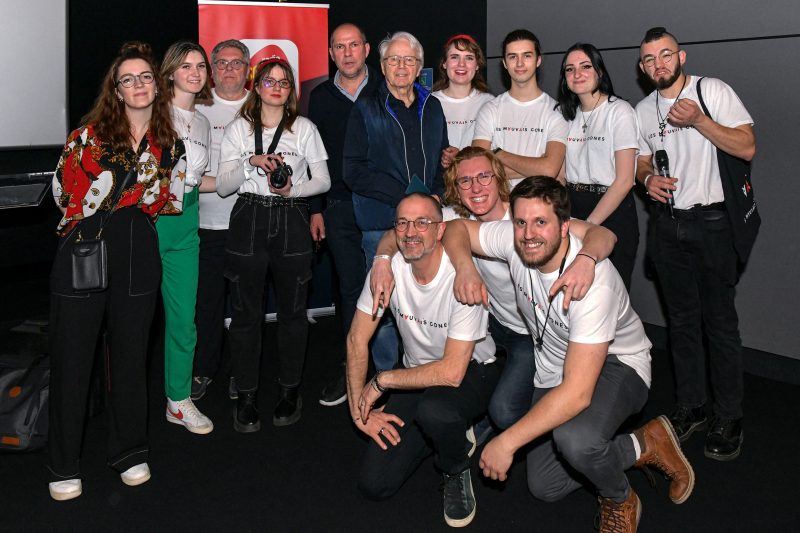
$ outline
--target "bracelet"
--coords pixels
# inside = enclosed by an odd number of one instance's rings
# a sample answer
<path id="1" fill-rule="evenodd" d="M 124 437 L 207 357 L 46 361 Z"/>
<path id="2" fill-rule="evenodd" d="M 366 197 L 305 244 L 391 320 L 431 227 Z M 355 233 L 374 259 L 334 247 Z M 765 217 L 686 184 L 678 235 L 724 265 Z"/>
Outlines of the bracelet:
<path id="1" fill-rule="evenodd" d="M 375 255 L 373 258 L 373 263 L 375 260 L 382 259 L 383 259 L 391 261 L 392 257 L 390 255 L 384 254 L 378 254 L 380 255 Z"/>
<path id="2" fill-rule="evenodd" d="M 578 256 L 584 256 L 591 259 L 595 264 L 596 266 L 597 262 L 597 259 L 586 253 L 580 252 L 576 254 L 576 258 Z"/>
<path id="3" fill-rule="evenodd" d="M 653 177 L 654 174 L 650 173 L 645 177 L 643 181 L 643 185 L 647 188 L 647 182 L 649 178 Z"/>
<path id="4" fill-rule="evenodd" d="M 381 394 L 385 393 L 387 389 L 385 387 L 381 386 L 378 380 L 380 375 L 382 371 L 378 371 L 373 377 L 371 381 L 371 383 L 373 387 L 376 391 L 377 392 Z"/>

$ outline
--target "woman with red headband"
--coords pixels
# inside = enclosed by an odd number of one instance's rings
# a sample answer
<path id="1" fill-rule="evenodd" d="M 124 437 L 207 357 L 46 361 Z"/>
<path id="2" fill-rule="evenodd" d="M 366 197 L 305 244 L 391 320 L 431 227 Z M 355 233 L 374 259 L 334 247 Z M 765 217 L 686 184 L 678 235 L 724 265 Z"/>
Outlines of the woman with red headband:
<path id="1" fill-rule="evenodd" d="M 442 165 L 447 167 L 458 150 L 472 144 L 476 117 L 483 104 L 494 98 L 481 72 L 487 66 L 484 54 L 478 43 L 470 35 L 457 35 L 447 40 L 439 66 L 439 78 L 433 87 L 433 95 L 440 100 L 447 122 L 448 137 L 451 147 L 446 150 L 442 158 Z"/>
<path id="2" fill-rule="evenodd" d="M 280 398 L 273 416 L 273 425 L 284 426 L 297 422 L 301 415 L 302 402 L 298 391 L 302 374 L 308 330 L 306 300 L 311 274 L 312 249 L 307 197 L 326 192 L 331 185 L 326 162 L 328 157 L 316 126 L 309 120 L 298 115 L 295 77 L 291 66 L 282 58 L 272 57 L 262 61 L 256 68 L 252 90 L 235 119 L 226 127 L 220 150 L 220 162 L 217 179 L 217 191 L 222 197 L 237 192 L 239 196 L 232 210 L 229 225 L 225 274 L 230 283 L 232 318 L 229 333 L 234 375 L 239 391 L 233 427 L 240 432 L 253 432 L 261 429 L 256 400 L 262 345 L 263 304 L 266 272 L 271 271 L 277 302 L 279 372 Z"/>

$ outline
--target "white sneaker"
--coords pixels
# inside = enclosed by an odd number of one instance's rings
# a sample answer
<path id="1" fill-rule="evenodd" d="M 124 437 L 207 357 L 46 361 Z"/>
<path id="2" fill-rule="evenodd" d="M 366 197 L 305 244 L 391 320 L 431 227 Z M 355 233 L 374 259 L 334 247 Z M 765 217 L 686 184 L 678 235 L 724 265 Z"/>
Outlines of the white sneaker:
<path id="1" fill-rule="evenodd" d="M 130 486 L 135 486 L 143 484 L 151 478 L 151 473 L 147 463 L 141 463 L 128 469 L 120 474 L 122 482 Z"/>
<path id="2" fill-rule="evenodd" d="M 206 434 L 211 432 L 214 427 L 210 419 L 201 413 L 194 404 L 190 397 L 176 402 L 168 398 L 166 413 L 166 420 L 169 422 L 183 425 L 188 431 L 198 434 Z"/>
<path id="3" fill-rule="evenodd" d="M 76 498 L 82 494 L 82 483 L 80 479 L 69 479 L 66 480 L 49 483 L 49 491 L 52 498 L 58 501 L 63 501 Z"/>

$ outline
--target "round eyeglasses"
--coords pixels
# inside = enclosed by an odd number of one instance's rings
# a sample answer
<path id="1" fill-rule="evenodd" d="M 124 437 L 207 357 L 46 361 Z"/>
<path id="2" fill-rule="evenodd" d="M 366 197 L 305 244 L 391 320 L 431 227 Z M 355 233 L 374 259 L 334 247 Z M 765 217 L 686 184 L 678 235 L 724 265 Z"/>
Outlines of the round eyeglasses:
<path id="1" fill-rule="evenodd" d="M 151 72 L 147 71 L 138 75 L 130 74 L 122 76 L 116 83 L 121 85 L 126 88 L 132 87 L 137 81 L 142 84 L 148 85 L 153 83 L 155 79 L 155 75 Z"/>
<path id="2" fill-rule="evenodd" d="M 485 186 L 489 185 L 491 181 L 495 176 L 492 172 L 483 172 L 473 176 L 462 176 L 455 179 L 457 186 L 461 189 L 466 190 L 470 189 L 476 180 L 480 185 Z"/>
<path id="3" fill-rule="evenodd" d="M 658 54 L 658 57 L 662 63 L 666 64 L 670 63 L 674 55 L 678 54 L 680 50 L 673 51 L 665 50 Z M 655 64 L 656 56 L 649 55 L 644 57 L 641 61 L 646 67 L 652 68 Z"/>

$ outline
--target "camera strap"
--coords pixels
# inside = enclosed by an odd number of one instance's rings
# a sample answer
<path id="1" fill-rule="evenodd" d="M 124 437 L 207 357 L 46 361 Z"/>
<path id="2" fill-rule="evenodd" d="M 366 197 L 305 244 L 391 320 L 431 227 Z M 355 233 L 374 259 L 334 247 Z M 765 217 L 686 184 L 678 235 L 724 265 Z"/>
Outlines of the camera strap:
<path id="1" fill-rule="evenodd" d="M 286 121 L 286 114 L 284 113 L 278 125 L 275 133 L 266 153 L 269 154 L 273 154 L 281 137 Z M 255 155 L 264 155 L 263 146 L 263 139 L 262 141 L 263 127 L 259 118 L 259 119 L 255 125 Z"/>

